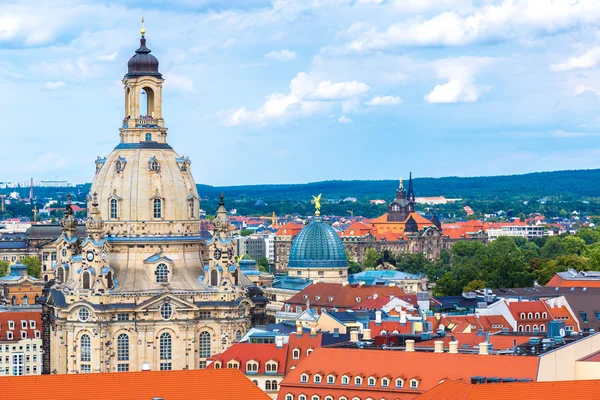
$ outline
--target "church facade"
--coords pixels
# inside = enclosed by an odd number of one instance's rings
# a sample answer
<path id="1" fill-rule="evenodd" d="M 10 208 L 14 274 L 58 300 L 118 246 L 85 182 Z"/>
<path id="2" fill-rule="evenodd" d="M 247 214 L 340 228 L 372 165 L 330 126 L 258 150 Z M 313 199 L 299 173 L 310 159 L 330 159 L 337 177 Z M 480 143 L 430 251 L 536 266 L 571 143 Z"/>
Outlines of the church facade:
<path id="1" fill-rule="evenodd" d="M 125 105 L 119 143 L 107 157 L 96 159 L 94 178 L 88 200 L 88 213 L 85 236 L 81 237 L 71 207 L 67 206 L 62 223 L 62 232 L 56 242 L 57 255 L 51 271 L 52 280 L 45 291 L 43 310 L 44 373 L 77 373 L 152 370 L 203 369 L 209 357 L 226 349 L 246 333 L 263 304 L 258 302 L 260 294 L 248 288 L 248 283 L 233 262 L 234 244 L 229 237 L 229 223 L 222 198 L 217 218 L 215 237 L 207 242 L 200 236 L 199 197 L 190 168 L 190 160 L 176 153 L 167 141 L 167 131 L 162 113 L 163 78 L 158 69 L 158 61 L 146 46 L 145 31 L 142 27 L 140 45 L 128 63 L 128 72 L 123 79 Z"/>

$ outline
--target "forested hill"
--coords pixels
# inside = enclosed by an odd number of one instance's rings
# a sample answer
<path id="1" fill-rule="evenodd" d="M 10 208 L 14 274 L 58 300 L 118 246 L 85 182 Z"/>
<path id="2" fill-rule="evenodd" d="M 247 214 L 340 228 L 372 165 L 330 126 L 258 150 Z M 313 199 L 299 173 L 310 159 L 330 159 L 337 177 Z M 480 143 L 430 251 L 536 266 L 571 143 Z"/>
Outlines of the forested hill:
<path id="1" fill-rule="evenodd" d="M 584 170 L 545 172 L 517 175 L 478 177 L 413 178 L 413 182 L 416 196 L 437 196 L 442 195 L 448 198 L 488 199 L 509 197 L 550 196 L 559 196 L 563 198 L 579 198 L 600 197 L 600 169 Z M 228 198 L 241 198 L 271 200 L 306 200 L 310 194 L 322 193 L 324 198 L 333 199 L 342 199 L 346 197 L 355 197 L 359 199 L 390 199 L 398 186 L 397 180 L 346 181 L 336 180 L 303 184 L 227 186 L 219 187 L 204 185 L 197 185 L 201 198 L 216 198 L 222 191 Z"/>

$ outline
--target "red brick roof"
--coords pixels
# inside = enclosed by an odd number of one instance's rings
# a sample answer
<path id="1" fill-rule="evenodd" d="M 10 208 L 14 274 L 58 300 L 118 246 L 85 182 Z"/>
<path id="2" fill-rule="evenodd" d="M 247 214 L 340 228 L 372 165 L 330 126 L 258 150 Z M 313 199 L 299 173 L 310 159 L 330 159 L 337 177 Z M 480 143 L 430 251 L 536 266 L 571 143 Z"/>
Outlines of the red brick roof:
<path id="1" fill-rule="evenodd" d="M 580 380 L 576 381 L 532 382 L 472 385 L 454 381 L 445 381 L 417 398 L 419 400 L 512 400 L 516 399 L 539 400 L 590 399 L 600 393 L 600 380 Z"/>
<path id="2" fill-rule="evenodd" d="M 244 342 L 234 344 L 224 352 L 212 358 L 215 361 L 220 361 L 223 369 L 229 361 L 234 360 L 240 363 L 239 369 L 243 372 L 246 372 L 246 365 L 248 361 L 254 361 L 258 362 L 258 374 L 266 374 L 266 363 L 270 361 L 274 361 L 278 363 L 276 374 L 284 376 L 287 353 L 287 344 L 285 344 L 279 349 L 275 344 L 257 343 L 250 343 Z M 213 362 L 208 368 L 215 368 Z"/>
<path id="3" fill-rule="evenodd" d="M 24 331 L 27 333 L 27 338 L 35 338 L 35 333 L 36 329 L 40 334 L 42 329 L 41 324 L 41 312 L 21 311 L 16 312 L 0 312 L 0 341 L 7 341 L 8 340 L 7 332 L 12 332 L 14 341 L 21 340 L 21 332 Z M 14 329 L 9 329 L 9 321 L 14 321 Z M 23 329 L 21 320 L 26 322 L 26 329 Z M 31 321 L 35 321 L 35 328 L 32 328 Z"/>
<path id="4" fill-rule="evenodd" d="M 507 303 L 508 308 L 518 324 L 546 323 L 552 320 L 548 307 L 544 301 L 512 301 Z M 532 318 L 529 318 L 529 313 L 532 313 Z M 525 318 L 521 318 L 523 313 L 525 314 Z M 546 313 L 546 318 L 543 317 L 543 313 Z M 536 312 L 539 315 L 536 319 Z"/>
<path id="5" fill-rule="evenodd" d="M 600 288 L 600 280 L 582 280 L 572 279 L 566 280 L 561 277 L 556 273 L 552 279 L 545 285 L 551 287 L 581 287 Z"/>
<path id="6" fill-rule="evenodd" d="M 441 380 L 457 380 L 469 383 L 472 376 L 526 379 L 536 379 L 539 361 L 539 357 L 519 357 L 503 355 L 455 354 L 444 353 L 336 348 L 321 348 L 316 350 L 297 367 L 288 374 L 281 383 L 280 398 L 289 393 L 294 395 L 305 394 L 309 398 L 314 394 L 324 397 L 331 394 L 335 399 L 342 395 L 348 397 L 409 399 L 438 385 Z M 333 374 L 338 377 L 334 384 L 314 384 L 311 376 L 317 373 L 324 375 Z M 371 376 L 378 378 L 375 386 L 368 386 L 366 381 L 360 386 L 354 385 L 354 376 L 362 376 L 365 380 Z M 344 374 L 352 378 L 350 385 L 341 386 L 341 378 Z M 391 381 L 388 389 L 381 386 L 381 377 L 388 377 Z M 394 382 L 398 378 L 405 380 L 404 388 L 396 388 Z M 415 389 L 410 389 L 410 379 L 416 379 L 419 386 Z M 309 374 L 309 383 L 301 383 L 301 374 Z M 447 398 L 442 396 L 436 399 Z M 350 389 L 352 394 L 348 396 Z"/>
<path id="7" fill-rule="evenodd" d="M 277 236 L 295 236 L 302 230 L 304 226 L 294 223 L 287 223 L 281 226 L 280 226 L 276 233 Z"/>
<path id="8" fill-rule="evenodd" d="M 148 371 L 144 372 L 128 372 L 81 374 L 67 374 L 34 376 L 4 377 L 0 380 L 0 390 L 2 400 L 44 399 L 50 400 L 147 400 L 158 397 L 167 400 L 270 400 L 269 396 L 249 380 L 238 369 L 223 369 L 219 370 Z"/>
<path id="9" fill-rule="evenodd" d="M 335 307 L 342 311 L 349 309 L 361 304 L 362 300 L 367 300 L 375 295 L 389 298 L 391 294 L 397 297 L 406 295 L 399 287 L 395 286 L 365 285 L 345 285 L 334 283 L 317 282 L 310 285 L 286 301 L 286 304 L 305 306 L 308 300 L 311 307 L 327 308 L 328 309 Z"/>
<path id="10" fill-rule="evenodd" d="M 298 336 L 294 333 L 290 334 L 289 338 L 287 359 L 286 372 L 288 373 L 299 365 L 308 355 L 309 350 L 314 350 L 321 347 L 322 339 L 322 334 L 318 333 L 312 336 L 306 332 L 300 336 Z M 293 354 L 294 350 L 299 350 L 299 358 L 294 359 Z"/>
<path id="11" fill-rule="evenodd" d="M 343 233 L 342 236 L 356 236 L 361 237 L 365 236 L 370 233 L 371 234 L 375 234 L 375 229 L 370 225 L 368 225 L 362 222 L 355 222 L 348 227 Z"/>
<path id="12" fill-rule="evenodd" d="M 430 348 L 434 348 L 434 341 L 441 340 L 444 344 L 444 348 L 448 349 L 449 344 L 452 340 L 452 336 L 457 341 L 459 348 L 464 345 L 468 345 L 471 349 L 478 345 L 485 340 L 485 336 L 478 336 L 476 332 L 472 333 L 449 333 L 446 337 L 439 339 L 432 339 L 415 343 L 415 347 Z M 489 341 L 493 346 L 494 350 L 504 350 L 511 349 L 515 346 L 529 342 L 529 336 L 517 335 L 489 335 Z"/>

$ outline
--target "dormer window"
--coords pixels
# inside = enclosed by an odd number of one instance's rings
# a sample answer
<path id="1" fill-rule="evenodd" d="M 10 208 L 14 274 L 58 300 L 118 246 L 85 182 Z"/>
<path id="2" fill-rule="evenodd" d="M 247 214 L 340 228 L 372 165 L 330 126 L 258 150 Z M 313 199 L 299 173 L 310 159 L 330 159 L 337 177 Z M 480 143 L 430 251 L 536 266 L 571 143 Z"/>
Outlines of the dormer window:
<path id="1" fill-rule="evenodd" d="M 302 383 L 306 383 L 308 382 L 308 378 L 309 378 L 308 374 L 302 374 L 301 377 L 301 381 Z"/>
<path id="2" fill-rule="evenodd" d="M 359 303 L 361 302 L 361 298 L 360 297 L 356 297 L 356 302 Z"/>
<path id="3" fill-rule="evenodd" d="M 292 358 L 297 360 L 298 359 L 300 358 L 300 350 L 298 349 L 294 349 L 292 354 Z"/>
<path id="4" fill-rule="evenodd" d="M 545 312 L 543 313 L 542 314 L 542 319 L 547 319 L 547 313 Z"/>
<path id="5" fill-rule="evenodd" d="M 227 368 L 230 369 L 238 369 L 238 363 L 235 361 L 230 361 L 229 363 L 228 361 Z"/>
<path id="6" fill-rule="evenodd" d="M 328 375 L 327 379 L 327 383 L 330 384 L 334 384 L 335 382 L 335 376 L 333 375 Z"/>
<path id="7" fill-rule="evenodd" d="M 528 319 L 532 319 L 533 318 L 533 314 L 532 313 L 528 313 Z"/>
<path id="8" fill-rule="evenodd" d="M 417 389 L 419 384 L 419 381 L 416 379 L 411 379 L 410 384 L 410 388 L 413 389 Z"/>
<path id="9" fill-rule="evenodd" d="M 307 350 L 306 355 L 308 356 L 314 351 L 312 350 L 314 349 L 310 348 L 308 349 Z"/>
<path id="10" fill-rule="evenodd" d="M 404 385 L 404 380 L 400 378 L 397 378 L 395 384 L 396 388 L 402 388 Z"/>
<path id="11" fill-rule="evenodd" d="M 524 320 L 525 318 L 525 313 L 521 313 L 520 315 L 520 319 Z"/>
<path id="12" fill-rule="evenodd" d="M 257 372 L 258 370 L 258 363 L 254 361 L 249 361 L 248 363 L 247 361 L 246 368 L 247 372 Z"/>
<path id="13" fill-rule="evenodd" d="M 188 199 L 188 203 L 189 213 L 190 218 L 194 218 L 195 216 L 195 200 L 193 197 Z"/>
<path id="14" fill-rule="evenodd" d="M 540 319 L 540 314 L 541 313 L 537 312 L 535 314 L 535 319 Z"/>
<path id="15" fill-rule="evenodd" d="M 377 379 L 373 377 L 369 377 L 368 380 L 368 385 L 371 386 L 375 386 Z"/>
<path id="16" fill-rule="evenodd" d="M 7 334 L 7 338 L 8 340 L 12 340 L 13 338 L 13 332 L 8 331 Z"/>
<path id="17" fill-rule="evenodd" d="M 389 379 L 387 378 L 382 378 L 381 381 L 381 386 L 384 387 L 388 387 L 389 385 Z"/>
<path id="18" fill-rule="evenodd" d="M 22 330 L 23 329 L 27 329 L 27 322 L 26 320 L 22 320 L 21 323 Z"/>
<path id="19" fill-rule="evenodd" d="M 13 330 L 14 328 L 14 321 L 8 321 L 8 326 L 10 330 Z"/>
<path id="20" fill-rule="evenodd" d="M 30 320 L 29 323 L 30 328 L 32 329 L 36 329 L 36 321 Z"/>
<path id="21" fill-rule="evenodd" d="M 122 163 L 119 159 L 117 162 L 116 160 L 115 167 L 115 172 L 120 173 L 122 170 Z"/>
<path id="22" fill-rule="evenodd" d="M 334 298 L 335 297 L 332 296 L 328 297 L 328 302 L 332 302 Z"/>
<path id="23" fill-rule="evenodd" d="M 321 382 L 321 376 L 317 374 L 313 376 L 314 383 L 320 384 Z"/>
<path id="24" fill-rule="evenodd" d="M 27 339 L 27 332 L 25 331 L 21 331 L 21 339 Z"/>
<path id="25" fill-rule="evenodd" d="M 351 379 L 347 376 L 343 376 L 341 381 L 342 383 L 342 385 L 348 385 L 350 380 Z"/>
<path id="26" fill-rule="evenodd" d="M 153 201 L 153 218 L 162 218 L 162 199 L 158 198 L 155 198 Z"/>
<path id="27" fill-rule="evenodd" d="M 114 199 L 114 198 L 110 200 L 110 218 L 113 219 L 117 219 L 119 215 L 118 204 L 118 203 L 117 199 Z"/>
<path id="28" fill-rule="evenodd" d="M 354 381 L 355 385 L 359 386 L 362 385 L 362 378 L 358 376 L 356 377 L 355 377 Z"/>
<path id="29" fill-rule="evenodd" d="M 221 365 L 222 365 L 220 361 L 216 361 L 214 364 L 214 368 L 217 369 L 221 369 Z"/>
<path id="30" fill-rule="evenodd" d="M 278 363 L 273 361 L 270 361 L 266 363 L 266 372 L 269 373 L 276 373 L 277 371 Z"/>
<path id="31" fill-rule="evenodd" d="M 169 270 L 167 264 L 163 263 L 161 263 L 157 265 L 155 272 L 156 283 L 168 283 L 169 281 Z"/>

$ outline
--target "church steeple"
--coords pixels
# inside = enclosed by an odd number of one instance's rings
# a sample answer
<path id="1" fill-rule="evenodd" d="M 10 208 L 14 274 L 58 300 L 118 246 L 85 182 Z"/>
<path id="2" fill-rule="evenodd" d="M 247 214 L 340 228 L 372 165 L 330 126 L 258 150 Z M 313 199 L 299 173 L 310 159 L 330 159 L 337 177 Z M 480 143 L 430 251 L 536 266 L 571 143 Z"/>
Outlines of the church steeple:
<path id="1" fill-rule="evenodd" d="M 88 237 L 91 237 L 94 241 L 99 242 L 104 236 L 104 222 L 102 219 L 100 211 L 98 208 L 98 204 L 97 193 L 93 193 L 91 201 L 91 207 L 89 207 L 88 218 L 86 225 L 86 229 Z"/>
<path id="2" fill-rule="evenodd" d="M 76 232 L 76 224 L 77 226 L 76 220 L 74 216 L 74 212 L 71 203 L 71 195 L 70 192 L 67 196 L 67 205 L 66 203 L 64 214 L 61 222 L 62 230 L 63 235 L 71 240 L 75 236 Z"/>
<path id="3" fill-rule="evenodd" d="M 409 210 L 410 212 L 414 212 L 415 197 L 413 187 L 412 176 L 412 172 L 410 172 L 409 179 L 409 186 L 407 196 L 408 201 L 409 199 Z"/>

